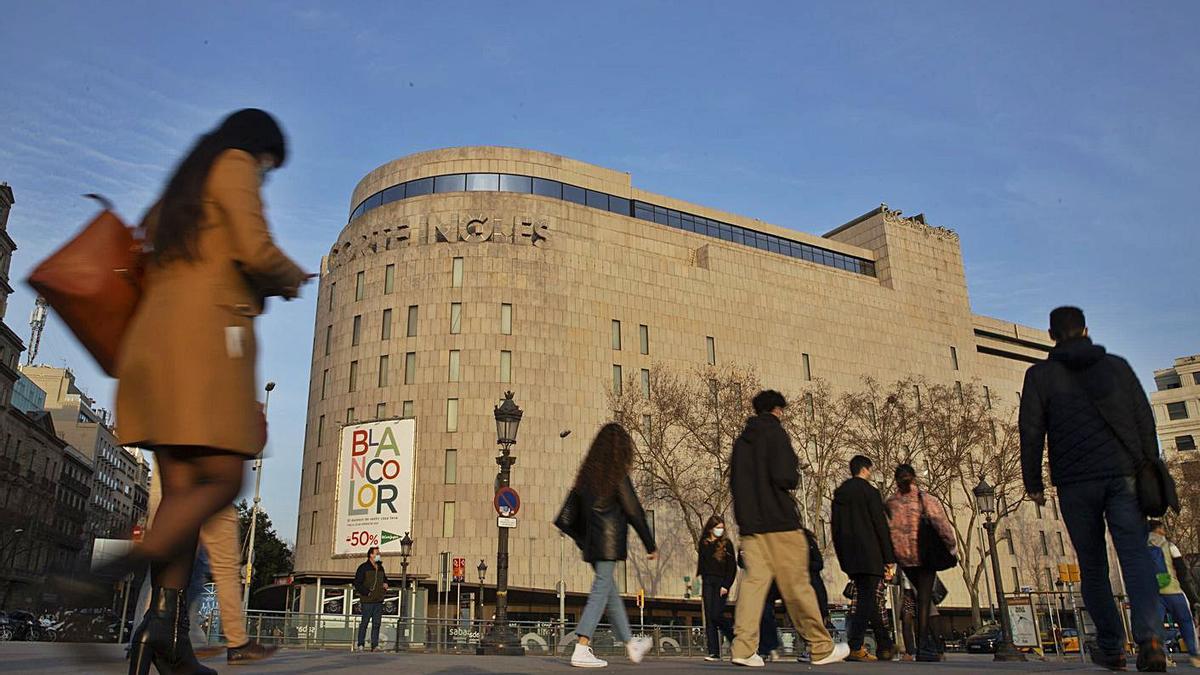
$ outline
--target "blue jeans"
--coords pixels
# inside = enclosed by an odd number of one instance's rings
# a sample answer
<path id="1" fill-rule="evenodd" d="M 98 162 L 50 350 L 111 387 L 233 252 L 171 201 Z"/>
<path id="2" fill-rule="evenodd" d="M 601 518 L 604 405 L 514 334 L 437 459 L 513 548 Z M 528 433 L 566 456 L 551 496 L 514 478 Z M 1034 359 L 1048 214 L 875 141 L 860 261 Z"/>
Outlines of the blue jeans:
<path id="1" fill-rule="evenodd" d="M 367 603 L 369 602 L 361 602 L 361 618 L 357 636 L 357 644 L 360 648 L 364 647 L 366 632 L 368 623 L 372 623 L 371 642 L 372 649 L 378 647 L 380 633 L 383 605 L 379 602 Z"/>
<path id="2" fill-rule="evenodd" d="M 1195 656 L 1200 655 L 1197 649 L 1195 628 L 1187 597 L 1183 594 L 1160 595 L 1164 612 L 1177 623 L 1187 648 L 1190 655 Z"/>
<path id="3" fill-rule="evenodd" d="M 1153 638 L 1162 639 L 1161 610 L 1154 565 L 1146 544 L 1148 533 L 1146 519 L 1140 510 L 1132 477 L 1119 477 L 1059 486 L 1058 493 L 1062 516 L 1079 560 L 1081 580 L 1080 589 L 1084 603 L 1096 626 L 1098 647 L 1107 655 L 1123 653 L 1125 641 L 1123 622 L 1116 606 L 1110 581 L 1105 535 L 1106 522 L 1113 541 L 1129 598 L 1134 639 L 1138 644 Z"/>
<path id="4" fill-rule="evenodd" d="M 632 635 L 624 604 L 613 579 L 616 561 L 600 560 L 592 563 L 595 574 L 589 596 L 575 631 L 578 636 L 591 638 L 602 615 L 607 607 L 609 619 L 619 641 L 627 643 L 631 640 Z"/>
<path id="5" fill-rule="evenodd" d="M 200 627 L 199 614 L 205 591 L 205 585 L 210 569 L 209 557 L 204 546 L 200 545 L 197 549 L 196 557 L 193 564 L 191 576 L 186 593 L 190 623 L 190 638 L 193 644 L 206 645 L 208 636 Z"/>

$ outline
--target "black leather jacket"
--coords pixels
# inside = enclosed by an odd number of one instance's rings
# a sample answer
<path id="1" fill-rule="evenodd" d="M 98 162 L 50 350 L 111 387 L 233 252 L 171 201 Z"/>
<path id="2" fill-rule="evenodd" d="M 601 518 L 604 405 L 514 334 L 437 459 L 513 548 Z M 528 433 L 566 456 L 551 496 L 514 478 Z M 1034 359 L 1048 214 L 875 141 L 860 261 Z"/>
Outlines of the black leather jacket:
<path id="1" fill-rule="evenodd" d="M 642 541 L 648 554 L 656 551 L 655 541 L 647 523 L 644 511 L 636 494 L 631 480 L 626 476 L 613 495 L 599 499 L 584 490 L 579 491 L 583 514 L 586 519 L 586 531 L 580 543 L 585 563 L 601 560 L 622 561 L 627 558 L 627 527 L 632 526 Z"/>

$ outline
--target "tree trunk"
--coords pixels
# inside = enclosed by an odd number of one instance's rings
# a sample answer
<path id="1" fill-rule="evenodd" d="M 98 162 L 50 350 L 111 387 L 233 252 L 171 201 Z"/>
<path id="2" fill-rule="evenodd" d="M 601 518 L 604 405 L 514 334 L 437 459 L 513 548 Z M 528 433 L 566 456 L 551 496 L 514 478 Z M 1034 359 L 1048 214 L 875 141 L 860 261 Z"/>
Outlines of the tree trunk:
<path id="1" fill-rule="evenodd" d="M 978 589 L 975 586 L 969 585 L 968 590 L 971 602 L 971 609 L 972 625 L 978 627 L 982 625 L 982 620 Z"/>

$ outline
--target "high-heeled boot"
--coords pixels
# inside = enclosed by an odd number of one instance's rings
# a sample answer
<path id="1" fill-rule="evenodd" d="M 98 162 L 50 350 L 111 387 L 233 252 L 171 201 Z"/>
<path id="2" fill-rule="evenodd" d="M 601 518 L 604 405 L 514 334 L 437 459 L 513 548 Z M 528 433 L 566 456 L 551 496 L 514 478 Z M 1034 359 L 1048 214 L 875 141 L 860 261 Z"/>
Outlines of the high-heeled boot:
<path id="1" fill-rule="evenodd" d="M 197 660 L 188 637 L 189 622 L 185 594 L 183 590 L 153 587 L 150 606 L 144 620 L 133 636 L 133 645 L 130 656 L 129 675 L 148 675 L 152 664 L 160 675 L 216 675 L 217 671 L 203 665 Z"/>

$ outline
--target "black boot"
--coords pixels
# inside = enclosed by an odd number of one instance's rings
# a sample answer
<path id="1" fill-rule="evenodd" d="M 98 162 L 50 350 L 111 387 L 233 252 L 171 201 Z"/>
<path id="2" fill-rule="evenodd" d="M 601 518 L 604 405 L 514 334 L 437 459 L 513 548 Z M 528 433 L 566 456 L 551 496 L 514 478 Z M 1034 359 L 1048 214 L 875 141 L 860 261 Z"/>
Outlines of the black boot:
<path id="1" fill-rule="evenodd" d="M 231 664 L 238 664 L 267 659 L 276 652 L 278 648 L 274 646 L 265 646 L 258 643 L 253 640 L 249 640 L 246 644 L 238 647 L 228 647 L 227 656 L 227 662 Z"/>
<path id="2" fill-rule="evenodd" d="M 216 675 L 216 671 L 199 663 L 194 654 L 188 636 L 189 625 L 186 600 L 183 590 L 154 587 L 152 591 L 150 607 L 143 622 L 135 634 L 130 659 L 129 675 L 148 675 L 153 664 L 160 675 Z"/>

